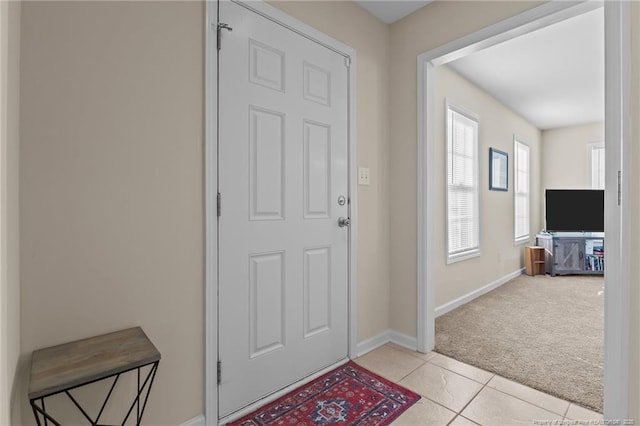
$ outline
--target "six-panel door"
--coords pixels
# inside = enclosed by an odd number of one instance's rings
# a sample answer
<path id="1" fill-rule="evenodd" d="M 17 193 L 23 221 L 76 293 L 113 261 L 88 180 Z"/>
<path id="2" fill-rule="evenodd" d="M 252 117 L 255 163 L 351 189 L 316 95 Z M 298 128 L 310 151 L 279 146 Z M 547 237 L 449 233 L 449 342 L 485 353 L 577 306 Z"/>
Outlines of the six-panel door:
<path id="1" fill-rule="evenodd" d="M 262 16 L 231 2 L 220 2 L 220 20 L 231 27 L 232 31 L 223 30 L 219 58 L 219 184 L 221 196 L 221 215 L 219 219 L 219 348 L 222 373 L 219 389 L 219 412 L 222 417 L 347 357 L 348 323 L 348 228 L 338 227 L 338 217 L 348 217 L 348 204 L 337 203 L 340 196 L 348 197 L 348 72 L 344 57 Z"/>

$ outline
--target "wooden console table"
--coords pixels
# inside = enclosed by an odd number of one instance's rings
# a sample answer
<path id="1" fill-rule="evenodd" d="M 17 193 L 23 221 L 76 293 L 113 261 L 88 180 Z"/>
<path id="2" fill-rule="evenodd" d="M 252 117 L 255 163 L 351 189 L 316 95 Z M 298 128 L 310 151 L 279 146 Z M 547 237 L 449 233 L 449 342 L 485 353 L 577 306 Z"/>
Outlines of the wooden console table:
<path id="1" fill-rule="evenodd" d="M 98 425 L 102 414 L 121 374 L 137 369 L 137 394 L 121 424 L 126 424 L 135 407 L 136 411 L 135 425 L 139 425 L 144 411 L 161 356 L 159 352 L 140 327 L 136 327 L 120 331 L 34 351 L 32 358 L 28 397 L 38 425 L 60 425 L 46 409 L 45 398 L 62 393 L 67 395 L 91 425 Z M 73 389 L 113 377 L 115 378 L 95 420 L 90 417 L 69 391 Z M 151 366 L 141 385 L 141 369 L 146 366 Z"/>

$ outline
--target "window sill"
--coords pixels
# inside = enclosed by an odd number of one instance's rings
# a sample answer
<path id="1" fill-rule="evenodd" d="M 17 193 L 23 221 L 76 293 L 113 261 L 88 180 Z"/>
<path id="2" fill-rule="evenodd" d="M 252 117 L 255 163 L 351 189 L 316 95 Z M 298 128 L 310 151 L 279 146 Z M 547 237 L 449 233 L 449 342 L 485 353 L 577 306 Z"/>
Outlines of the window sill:
<path id="1" fill-rule="evenodd" d="M 464 261 L 473 258 L 478 257 L 482 254 L 481 253 L 479 249 L 475 250 L 474 250 L 461 253 L 453 255 L 448 255 L 446 263 L 447 265 L 455 263 Z"/>

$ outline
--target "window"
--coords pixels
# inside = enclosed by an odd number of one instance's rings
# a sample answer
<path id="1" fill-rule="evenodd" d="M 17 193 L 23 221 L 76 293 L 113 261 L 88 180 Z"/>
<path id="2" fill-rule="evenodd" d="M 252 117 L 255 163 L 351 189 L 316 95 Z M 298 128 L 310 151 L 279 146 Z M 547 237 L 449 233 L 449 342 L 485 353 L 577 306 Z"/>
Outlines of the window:
<path id="1" fill-rule="evenodd" d="M 479 256 L 479 206 L 478 161 L 478 133 L 479 121 L 476 115 L 447 103 L 446 109 L 447 113 L 447 215 L 448 263 Z"/>
<path id="2" fill-rule="evenodd" d="M 520 142 L 514 138 L 514 237 L 516 244 L 530 240 L 530 148 L 525 144 Z"/>
<path id="3" fill-rule="evenodd" d="M 588 144 L 589 152 L 589 159 L 590 181 L 592 189 L 605 189 L 605 150 L 604 143 Z"/>

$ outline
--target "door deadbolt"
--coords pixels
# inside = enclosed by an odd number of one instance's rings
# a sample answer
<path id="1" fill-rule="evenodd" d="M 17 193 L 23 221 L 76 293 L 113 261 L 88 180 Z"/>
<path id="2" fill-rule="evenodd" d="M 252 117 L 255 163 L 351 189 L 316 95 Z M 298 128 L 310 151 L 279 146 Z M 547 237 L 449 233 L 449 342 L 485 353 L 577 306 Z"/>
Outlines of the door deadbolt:
<path id="1" fill-rule="evenodd" d="M 339 196 L 337 200 L 338 204 L 338 205 L 343 206 L 346 204 L 346 197 L 342 195 L 340 196 Z"/>

